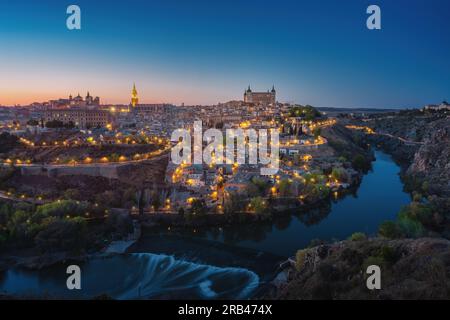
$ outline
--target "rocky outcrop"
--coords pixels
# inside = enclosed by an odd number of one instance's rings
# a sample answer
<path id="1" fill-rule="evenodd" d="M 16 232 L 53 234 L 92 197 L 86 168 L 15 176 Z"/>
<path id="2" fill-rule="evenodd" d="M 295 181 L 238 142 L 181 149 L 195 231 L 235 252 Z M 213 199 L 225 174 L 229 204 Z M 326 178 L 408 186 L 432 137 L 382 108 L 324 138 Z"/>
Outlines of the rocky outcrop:
<path id="1" fill-rule="evenodd" d="M 388 136 L 382 135 L 372 135 L 368 137 L 371 144 L 380 148 L 385 152 L 391 155 L 397 164 L 401 166 L 403 170 L 406 170 L 409 166 L 414 158 L 414 156 L 420 146 L 416 145 L 406 144 L 399 140 Z"/>
<path id="2" fill-rule="evenodd" d="M 433 124 L 433 126 L 424 139 L 424 143 L 416 153 L 412 162 L 407 171 L 407 175 L 419 176 L 428 182 L 429 193 L 449 197 L 450 195 L 450 118 L 446 118 L 438 121 Z"/>
<path id="3" fill-rule="evenodd" d="M 345 241 L 303 250 L 297 255 L 296 268 L 290 268 L 288 281 L 273 291 L 267 298 L 284 299 L 450 299 L 450 241 L 442 239 L 425 238 L 417 239 L 390 240 L 378 238 L 373 239 L 356 241 Z M 381 290 L 369 290 L 366 285 L 367 276 L 366 272 L 368 265 L 378 265 L 381 270 Z"/>
<path id="4" fill-rule="evenodd" d="M 392 156 L 402 167 L 402 174 L 408 191 L 416 191 L 425 196 L 450 197 L 450 116 L 444 112 L 433 112 L 417 110 L 406 110 L 387 116 L 383 114 L 376 115 L 369 119 L 354 124 L 369 126 L 377 133 L 369 136 L 371 143 L 381 148 Z"/>
<path id="5" fill-rule="evenodd" d="M 164 154 L 162 155 L 150 160 L 137 163 L 131 163 L 127 165 L 118 167 L 117 169 L 118 179 L 121 181 L 130 185 L 141 187 L 163 187 L 166 169 L 169 159 L 169 154 Z"/>

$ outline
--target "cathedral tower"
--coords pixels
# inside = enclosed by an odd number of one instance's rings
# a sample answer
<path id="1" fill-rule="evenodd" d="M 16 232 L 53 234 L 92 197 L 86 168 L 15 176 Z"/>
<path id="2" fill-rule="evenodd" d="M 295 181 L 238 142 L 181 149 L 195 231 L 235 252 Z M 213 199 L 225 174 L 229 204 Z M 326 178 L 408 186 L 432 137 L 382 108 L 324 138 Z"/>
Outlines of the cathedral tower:
<path id="1" fill-rule="evenodd" d="M 139 100 L 138 98 L 138 94 L 134 83 L 133 86 L 131 97 L 131 103 L 132 107 L 136 107 L 136 104 L 137 106 Z"/>

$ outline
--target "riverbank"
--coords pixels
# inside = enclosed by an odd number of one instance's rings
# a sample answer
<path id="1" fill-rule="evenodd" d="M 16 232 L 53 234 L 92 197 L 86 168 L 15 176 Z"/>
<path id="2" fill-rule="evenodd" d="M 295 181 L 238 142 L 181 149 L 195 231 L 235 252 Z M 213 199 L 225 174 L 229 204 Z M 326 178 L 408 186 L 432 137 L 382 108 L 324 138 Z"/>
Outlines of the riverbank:
<path id="1" fill-rule="evenodd" d="M 416 212 L 412 214 L 427 232 L 438 234 L 450 240 L 450 118 L 447 111 L 417 110 L 409 110 L 396 113 L 387 118 L 379 115 L 365 121 L 365 125 L 369 126 L 375 131 L 385 133 L 385 135 L 369 135 L 369 140 L 391 155 L 402 168 L 401 175 L 405 190 L 413 194 L 414 200 L 410 205 L 406 212 Z"/>

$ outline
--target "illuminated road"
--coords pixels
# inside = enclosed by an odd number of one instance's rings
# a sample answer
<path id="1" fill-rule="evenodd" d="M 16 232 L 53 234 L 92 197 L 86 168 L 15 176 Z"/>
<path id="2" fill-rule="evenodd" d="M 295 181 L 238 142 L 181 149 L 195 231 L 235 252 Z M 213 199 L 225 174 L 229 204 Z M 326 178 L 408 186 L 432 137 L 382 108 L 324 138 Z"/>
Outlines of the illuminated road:
<path id="1" fill-rule="evenodd" d="M 35 167 L 61 168 L 85 167 L 112 166 L 125 165 L 129 164 L 142 163 L 148 161 L 153 161 L 162 159 L 168 155 L 169 148 L 160 151 L 153 157 L 144 159 L 134 160 L 129 160 L 114 162 L 100 162 L 82 163 L 82 161 L 76 163 L 70 164 L 43 163 L 38 164 L 16 163 L 6 163 L 4 162 L 0 165 L 8 167 L 12 166 L 20 168 L 21 167 L 26 167 L 30 168 Z"/>

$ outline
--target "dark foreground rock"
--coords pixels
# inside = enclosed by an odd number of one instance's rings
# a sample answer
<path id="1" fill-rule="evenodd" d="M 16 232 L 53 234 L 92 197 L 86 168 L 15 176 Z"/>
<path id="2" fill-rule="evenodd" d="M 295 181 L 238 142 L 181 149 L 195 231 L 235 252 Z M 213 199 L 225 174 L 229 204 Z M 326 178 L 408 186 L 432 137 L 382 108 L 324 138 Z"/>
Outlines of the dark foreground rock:
<path id="1" fill-rule="evenodd" d="M 301 250 L 297 253 L 296 264 L 288 269 L 288 281 L 277 286 L 265 298 L 286 299 L 450 299 L 450 241 L 442 239 L 435 239 L 431 238 L 392 240 L 376 238 L 370 240 L 348 241 Z M 368 290 L 366 284 L 366 271 L 368 265 L 378 265 L 381 269 L 381 290 Z"/>

